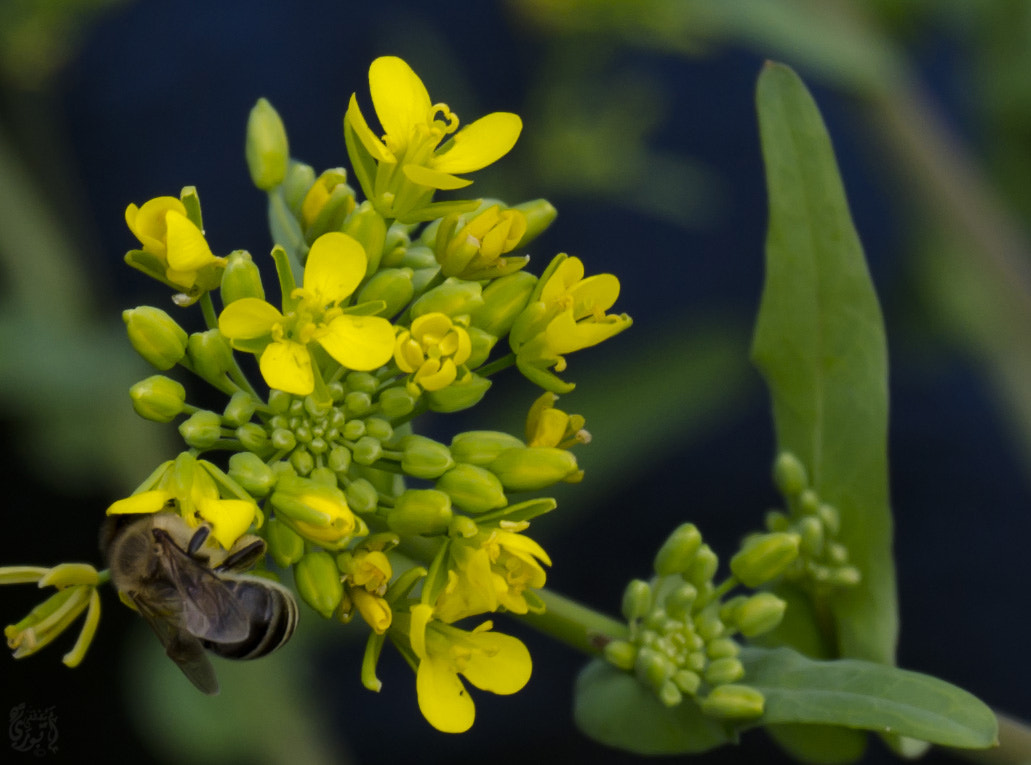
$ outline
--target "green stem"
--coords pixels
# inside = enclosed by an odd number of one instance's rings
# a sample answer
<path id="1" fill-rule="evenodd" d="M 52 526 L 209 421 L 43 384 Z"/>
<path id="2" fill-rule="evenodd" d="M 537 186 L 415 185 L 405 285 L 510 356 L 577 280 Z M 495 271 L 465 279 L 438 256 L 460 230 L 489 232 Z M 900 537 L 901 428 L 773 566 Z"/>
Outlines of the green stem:
<path id="1" fill-rule="evenodd" d="M 999 724 L 999 745 L 995 748 L 978 750 L 966 749 L 951 749 L 947 750 L 955 757 L 984 765 L 1026 765 L 1031 762 L 1031 726 L 1024 722 L 996 713 Z"/>
<path id="2" fill-rule="evenodd" d="M 547 607 L 543 614 L 528 613 L 517 617 L 538 631 L 556 639 L 583 653 L 591 656 L 598 654 L 611 639 L 624 639 L 627 635 L 627 628 L 626 624 L 549 590 L 541 590 L 536 593 Z"/>
<path id="3" fill-rule="evenodd" d="M 206 325 L 208 329 L 214 329 L 218 327 L 217 317 L 214 308 L 210 292 L 204 292 L 199 301 Z"/>
<path id="4" fill-rule="evenodd" d="M 493 374 L 511 366 L 516 362 L 516 354 L 512 352 L 476 370 L 477 374 L 483 377 L 488 377 Z"/>

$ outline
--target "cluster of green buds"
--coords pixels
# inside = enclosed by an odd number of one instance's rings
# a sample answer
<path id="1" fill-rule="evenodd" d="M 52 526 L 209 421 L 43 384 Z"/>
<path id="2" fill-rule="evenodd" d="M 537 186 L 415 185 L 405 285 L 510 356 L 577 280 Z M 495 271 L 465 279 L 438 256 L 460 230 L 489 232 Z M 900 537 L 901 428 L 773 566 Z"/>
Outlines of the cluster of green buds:
<path id="1" fill-rule="evenodd" d="M 741 584 L 753 590 L 777 578 L 791 565 L 798 553 L 799 539 L 794 533 L 776 533 L 748 539 L 730 561 L 731 575 L 719 584 L 715 583 L 719 560 L 693 523 L 679 526 L 661 546 L 654 560 L 655 575 L 650 581 L 632 580 L 625 590 L 621 610 L 629 626 L 627 639 L 610 641 L 604 648 L 604 657 L 616 667 L 634 673 L 639 682 L 652 690 L 663 704 L 673 707 L 691 698 L 706 715 L 719 719 L 746 719 L 762 715 L 764 703 L 762 693 L 748 685 L 744 668 L 738 657 L 742 646 L 735 637 L 752 638 L 774 629 L 784 616 L 786 602 L 766 591 L 726 596 Z"/>
<path id="2" fill-rule="evenodd" d="M 458 675 L 494 693 L 514 693 L 529 677 L 529 657 L 521 641 L 493 632 L 489 620 L 469 632 L 453 624 L 461 619 L 505 611 L 523 613 L 544 608 L 533 591 L 543 586 L 549 557 L 525 532 L 530 520 L 556 507 L 553 499 L 518 500 L 517 494 L 580 480 L 582 473 L 570 448 L 590 440 L 581 417 L 555 409 L 556 395 L 574 387 L 561 377 L 569 353 L 603 342 L 631 325 L 628 315 L 607 313 L 618 297 L 619 281 L 609 273 L 586 277 L 582 261 L 563 253 L 554 257 L 538 277 L 528 271 L 525 249 L 557 215 L 545 199 L 514 205 L 483 199 L 434 200 L 436 192 L 459 190 L 471 182 L 459 176 L 493 163 L 512 148 L 522 128 L 516 114 L 494 113 L 463 127 L 445 104 L 432 102 L 418 76 L 398 57 L 373 61 L 369 74 L 372 102 L 384 133 L 372 132 L 353 95 L 344 118 L 344 137 L 358 189 L 342 167 L 320 172 L 290 157 L 286 131 L 275 109 L 263 99 L 253 108 L 247 125 L 246 158 L 254 185 L 267 193 L 276 288 L 267 284 L 257 259 L 242 249 L 216 256 L 208 244 L 195 188 L 127 207 L 126 222 L 141 244 L 125 256 L 129 265 L 173 288 L 176 307 L 199 306 L 207 328 L 190 333 L 166 310 L 143 305 L 123 313 L 131 345 L 159 372 L 131 386 L 132 406 L 144 419 L 176 424 L 187 449 L 158 467 L 132 494 L 107 508 L 110 516 L 176 511 L 190 527 L 209 526 L 211 537 L 227 551 L 245 534 L 261 536 L 274 566 L 291 572 L 297 593 L 317 614 L 347 622 L 357 613 L 372 628 L 362 680 L 376 690 L 375 663 L 388 636 L 416 670 L 420 706 L 430 723 L 443 730 L 460 731 L 472 725 L 473 706 Z M 489 429 L 456 434 L 446 443 L 415 432 L 412 421 L 425 412 L 449 413 L 473 407 L 488 393 L 492 376 L 512 365 L 546 391 L 530 407 L 525 438 Z M 184 383 L 162 373 L 183 369 L 226 395 L 225 405 L 215 409 L 194 405 Z"/>
<path id="3" fill-rule="evenodd" d="M 847 547 L 838 540 L 841 524 L 839 511 L 833 506 L 821 500 L 818 494 L 809 484 L 806 469 L 796 456 L 787 451 L 777 456 L 773 472 L 774 481 L 785 500 L 786 510 L 770 510 L 766 516 L 766 527 L 771 532 L 797 534 L 800 541 L 798 557 L 784 572 L 784 578 L 801 586 L 814 593 L 825 593 L 831 589 L 854 587 L 861 581 L 861 571 L 850 563 Z"/>

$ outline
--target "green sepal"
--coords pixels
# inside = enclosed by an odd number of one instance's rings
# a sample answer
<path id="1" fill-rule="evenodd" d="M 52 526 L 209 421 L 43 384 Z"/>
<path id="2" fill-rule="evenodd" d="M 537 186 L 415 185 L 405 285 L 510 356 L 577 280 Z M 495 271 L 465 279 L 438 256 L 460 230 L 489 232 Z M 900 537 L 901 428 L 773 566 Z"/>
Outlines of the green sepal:
<path id="1" fill-rule="evenodd" d="M 182 188 L 180 194 L 180 200 L 183 204 L 186 210 L 186 216 L 199 230 L 203 232 L 204 228 L 198 192 L 195 186 L 189 185 Z"/>
<path id="2" fill-rule="evenodd" d="M 472 373 L 468 373 L 452 384 L 440 390 L 425 392 L 424 397 L 430 410 L 442 413 L 449 413 L 463 410 L 476 405 L 483 397 L 492 384 L 491 380 Z"/>
<path id="3" fill-rule="evenodd" d="M 268 192 L 268 214 L 269 226 L 273 242 L 278 246 L 285 249 L 297 264 L 297 270 L 300 274 L 300 265 L 306 257 L 309 248 L 297 219 L 287 204 L 281 187 Z"/>
<path id="4" fill-rule="evenodd" d="M 514 522 L 528 521 L 553 510 L 558 506 L 555 499 L 548 497 L 528 500 L 477 516 L 476 523 L 481 526 L 497 523 L 504 520 Z"/>
<path id="5" fill-rule="evenodd" d="M 440 594 L 448 584 L 448 574 L 449 570 L 447 563 L 449 558 L 451 542 L 450 538 L 446 538 L 443 544 L 441 544 L 430 564 L 427 575 L 423 583 L 420 599 L 421 603 L 431 605 L 435 604 Z"/>

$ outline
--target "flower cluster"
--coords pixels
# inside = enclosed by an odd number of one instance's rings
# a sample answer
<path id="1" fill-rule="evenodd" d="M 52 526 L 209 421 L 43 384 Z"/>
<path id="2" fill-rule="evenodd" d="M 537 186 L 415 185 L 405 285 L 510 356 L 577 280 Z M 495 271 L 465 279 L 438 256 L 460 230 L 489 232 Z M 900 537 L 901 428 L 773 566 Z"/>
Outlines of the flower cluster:
<path id="1" fill-rule="evenodd" d="M 719 560 L 692 523 L 679 526 L 661 547 L 654 561 L 655 577 L 649 581 L 633 580 L 625 590 L 622 611 L 630 629 L 627 639 L 609 641 L 603 650 L 607 660 L 618 668 L 633 672 L 641 683 L 652 690 L 664 705 L 672 707 L 683 702 L 686 697 L 694 700 L 706 716 L 727 720 L 759 717 L 764 709 L 764 696 L 746 683 L 744 667 L 738 657 L 741 647 L 735 636 L 752 638 L 772 630 L 781 622 L 787 603 L 766 590 L 723 599 L 738 584 L 754 589 L 777 578 L 792 564 L 798 555 L 799 539 L 792 533 L 775 533 L 747 540 L 730 562 L 732 576 L 719 584 L 714 583 Z"/>
<path id="2" fill-rule="evenodd" d="M 833 589 L 854 587 L 861 581 L 861 574 L 858 568 L 851 564 L 847 547 L 838 540 L 841 524 L 839 511 L 834 506 L 822 501 L 816 491 L 809 486 L 805 468 L 794 454 L 786 452 L 779 455 L 774 465 L 774 480 L 785 500 L 787 511 L 774 510 L 767 513 L 766 528 L 773 533 L 789 532 L 797 534 L 800 540 L 798 557 L 784 572 L 785 579 L 800 585 L 811 592 L 823 594 Z"/>
<path id="3" fill-rule="evenodd" d="M 519 639 L 494 632 L 491 614 L 540 612 L 549 556 L 527 533 L 532 520 L 556 507 L 553 499 L 517 497 L 583 476 L 570 447 L 590 441 L 582 418 L 555 409 L 556 395 L 574 387 L 555 374 L 567 370 L 566 355 L 606 340 L 631 325 L 626 314 L 610 314 L 620 283 L 610 274 L 587 276 L 581 259 L 559 253 L 538 277 L 528 272 L 526 248 L 556 217 L 544 199 L 511 206 L 497 200 L 434 200 L 438 191 L 464 189 L 471 181 L 460 176 L 487 166 L 511 151 L 523 126 L 516 114 L 494 113 L 464 126 L 446 104 L 432 102 L 421 80 L 401 58 L 383 57 L 368 71 L 372 102 L 383 134 L 374 133 L 352 94 L 344 120 L 344 137 L 358 191 L 342 167 L 320 172 L 290 157 L 285 127 L 268 101 L 258 101 L 247 125 L 247 161 L 254 184 L 268 194 L 275 285 L 267 284 L 256 259 L 242 249 L 216 257 L 207 241 L 195 189 L 129 206 L 125 218 L 141 247 L 126 254 L 127 263 L 176 290 L 173 303 L 201 307 L 208 328 L 189 334 L 167 311 L 145 305 L 123 313 L 131 345 L 161 373 L 181 366 L 226 395 L 225 407 L 215 411 L 190 404 L 183 383 L 158 373 L 131 387 L 132 404 L 139 415 L 157 422 L 176 422 L 187 449 L 155 470 L 132 495 L 111 504 L 106 513 L 124 518 L 173 510 L 193 529 L 208 527 L 212 539 L 228 552 L 244 534 L 258 535 L 273 567 L 292 570 L 296 592 L 316 613 L 347 623 L 357 614 L 371 628 L 362 682 L 378 691 L 375 664 L 388 637 L 414 668 L 420 709 L 431 724 L 443 731 L 464 731 L 473 723 L 474 707 L 461 678 L 496 694 L 514 693 L 530 679 L 530 654 Z M 412 421 L 425 412 L 454 412 L 474 406 L 488 393 L 493 375 L 512 365 L 546 391 L 530 408 L 525 439 L 497 430 L 458 432 L 446 443 L 415 432 Z M 16 648 L 31 641 L 31 627 L 15 625 L 8 634 Z M 87 643 L 95 626 L 94 589 L 88 589 L 91 623 L 83 633 Z M 228 455 L 223 468 L 203 456 Z M 186 549 L 191 565 L 203 565 L 193 549 Z"/>

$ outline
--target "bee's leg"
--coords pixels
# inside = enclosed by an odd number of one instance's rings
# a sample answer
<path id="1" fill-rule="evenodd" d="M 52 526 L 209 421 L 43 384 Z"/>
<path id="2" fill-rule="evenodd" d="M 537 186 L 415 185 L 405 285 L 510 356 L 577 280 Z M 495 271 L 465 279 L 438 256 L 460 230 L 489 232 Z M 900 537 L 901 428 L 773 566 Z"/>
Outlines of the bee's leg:
<path id="1" fill-rule="evenodd" d="M 266 541 L 252 535 L 248 535 L 240 539 L 237 544 L 244 542 L 243 546 L 232 550 L 226 558 L 215 570 L 220 572 L 237 570 L 241 571 L 246 570 L 256 564 L 266 551 Z"/>
<path id="2" fill-rule="evenodd" d="M 201 525 L 193 534 L 188 544 L 186 552 L 192 557 L 195 556 L 207 540 L 211 532 L 211 528 L 206 525 Z"/>

